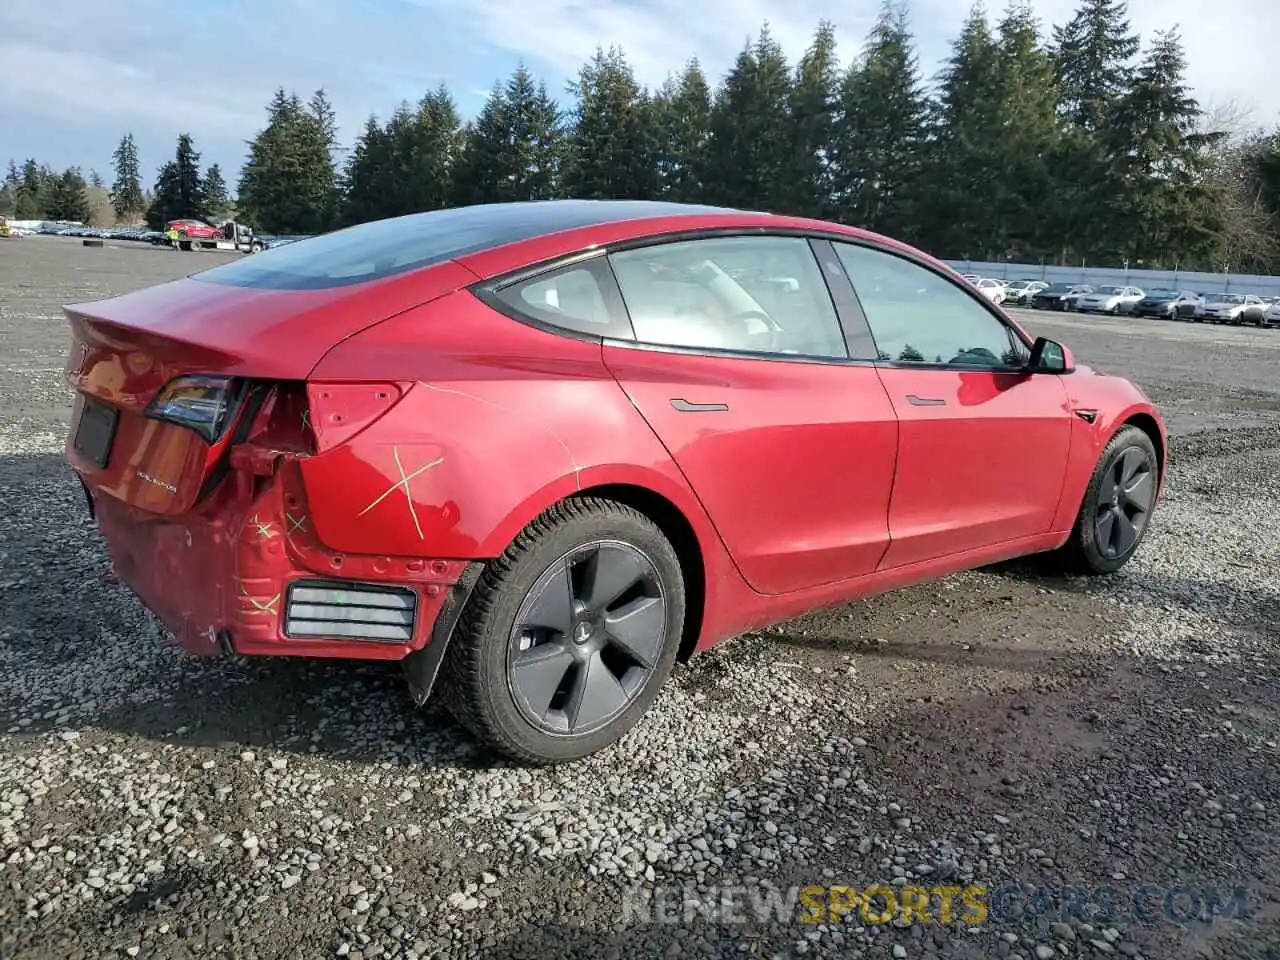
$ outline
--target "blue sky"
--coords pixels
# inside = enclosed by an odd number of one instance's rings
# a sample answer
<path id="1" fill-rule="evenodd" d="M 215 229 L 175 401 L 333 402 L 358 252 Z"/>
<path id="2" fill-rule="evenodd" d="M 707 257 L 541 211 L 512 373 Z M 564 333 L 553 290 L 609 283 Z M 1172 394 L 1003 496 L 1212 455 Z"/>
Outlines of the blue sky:
<path id="1" fill-rule="evenodd" d="M 440 83 L 448 83 L 465 115 L 475 114 L 495 79 L 507 76 L 521 59 L 558 94 L 597 45 L 622 45 L 642 81 L 655 86 L 695 53 L 716 79 L 764 20 L 793 59 L 802 52 L 820 18 L 836 23 L 843 61 L 854 57 L 877 12 L 879 0 L 210 0 L 0 0 L 0 162 L 32 155 L 57 167 L 76 164 L 110 177 L 110 153 L 123 132 L 135 133 L 147 179 L 170 156 L 177 133 L 192 132 L 205 163 L 220 162 L 233 185 L 244 155 L 244 143 L 261 127 L 269 94 L 279 85 L 305 94 L 324 86 L 336 104 L 345 140 L 354 135 L 371 111 L 385 116 L 403 99 L 415 100 Z M 1280 87 L 1271 76 L 1280 44 L 1280 5 L 1273 0 L 1130 0 L 1130 19 L 1143 33 L 1178 25 L 1188 46 L 1191 79 L 1201 100 L 1219 109 L 1232 106 L 1258 126 L 1280 122 Z M 923 67 L 933 73 L 972 0 L 914 0 L 910 7 Z M 1041 0 L 1034 9 L 1047 25 L 1068 18 L 1074 0 Z"/>

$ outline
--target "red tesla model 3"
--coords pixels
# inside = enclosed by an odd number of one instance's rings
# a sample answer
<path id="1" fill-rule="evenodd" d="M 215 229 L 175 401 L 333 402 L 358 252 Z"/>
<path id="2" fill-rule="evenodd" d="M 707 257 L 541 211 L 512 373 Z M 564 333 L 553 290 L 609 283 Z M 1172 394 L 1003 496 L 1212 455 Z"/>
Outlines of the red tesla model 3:
<path id="1" fill-rule="evenodd" d="M 119 575 L 192 653 L 400 659 L 419 703 L 437 686 L 454 713 L 487 743 L 528 762 L 584 757 L 621 737 L 649 706 L 675 662 L 732 635 L 820 607 L 1023 554 L 1048 553 L 1076 572 L 1105 573 L 1121 568 L 1141 542 L 1163 481 L 1167 442 L 1159 412 L 1130 382 L 1075 366 L 1065 346 L 1031 336 L 954 272 L 900 242 L 835 224 L 724 209 L 647 202 L 553 201 L 466 207 L 379 221 L 308 239 L 122 297 L 65 308 L 74 335 L 66 372 L 76 398 L 68 449 Z"/>

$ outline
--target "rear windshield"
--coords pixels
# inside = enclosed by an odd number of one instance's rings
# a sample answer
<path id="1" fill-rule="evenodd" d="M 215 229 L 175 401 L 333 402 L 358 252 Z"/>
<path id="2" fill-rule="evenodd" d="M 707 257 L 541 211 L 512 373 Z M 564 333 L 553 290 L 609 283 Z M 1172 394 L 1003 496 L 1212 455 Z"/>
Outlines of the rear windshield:
<path id="1" fill-rule="evenodd" d="M 649 202 L 568 200 L 480 205 L 428 212 L 367 223 L 319 236 L 294 241 L 194 275 L 199 281 L 244 287 L 289 290 L 321 289 L 373 281 L 490 248 L 575 228 L 639 218 L 725 211 L 714 208 Z"/>

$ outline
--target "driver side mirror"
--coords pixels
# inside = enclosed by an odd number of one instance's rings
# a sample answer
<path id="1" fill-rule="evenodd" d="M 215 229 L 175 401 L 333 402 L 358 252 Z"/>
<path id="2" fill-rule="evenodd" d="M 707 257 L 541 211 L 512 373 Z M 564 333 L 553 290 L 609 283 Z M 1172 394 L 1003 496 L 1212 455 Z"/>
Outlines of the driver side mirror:
<path id="1" fill-rule="evenodd" d="M 1074 371 L 1074 362 L 1070 350 L 1061 344 L 1043 337 L 1038 337 L 1033 344 L 1028 365 L 1030 373 L 1065 374 Z"/>

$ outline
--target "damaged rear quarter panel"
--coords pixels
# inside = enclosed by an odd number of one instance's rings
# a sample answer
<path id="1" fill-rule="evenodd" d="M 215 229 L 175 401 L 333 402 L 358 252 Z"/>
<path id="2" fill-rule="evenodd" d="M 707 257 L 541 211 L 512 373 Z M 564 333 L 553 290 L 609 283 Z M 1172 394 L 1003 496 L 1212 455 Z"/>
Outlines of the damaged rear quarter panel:
<path id="1" fill-rule="evenodd" d="M 527 327 L 494 313 L 464 290 L 369 328 L 330 351 L 311 374 L 312 383 L 397 382 L 409 385 L 406 394 L 388 413 L 345 443 L 299 463 L 318 538 L 332 550 L 431 557 L 480 558 L 498 555 L 519 530 L 547 506 L 586 487 L 607 483 L 630 483 L 660 492 L 684 511 L 701 512 L 663 450 L 603 364 L 599 342 L 560 336 Z M 697 515 L 690 518 L 701 537 L 708 528 Z"/>

